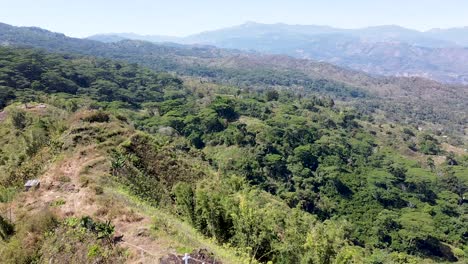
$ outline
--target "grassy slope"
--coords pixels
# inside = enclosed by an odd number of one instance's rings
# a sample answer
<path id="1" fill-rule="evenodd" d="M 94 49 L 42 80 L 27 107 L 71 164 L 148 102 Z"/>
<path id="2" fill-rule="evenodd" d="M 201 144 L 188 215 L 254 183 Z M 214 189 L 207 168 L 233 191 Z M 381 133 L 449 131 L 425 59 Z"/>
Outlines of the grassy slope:
<path id="1" fill-rule="evenodd" d="M 201 248 L 207 249 L 224 263 L 240 263 L 245 262 L 231 249 L 222 247 L 203 237 L 188 224 L 181 221 L 163 209 L 153 207 L 132 195 L 125 187 L 114 182 L 110 175 L 109 159 L 107 150 L 123 141 L 135 131 L 129 125 L 114 119 L 108 123 L 88 123 L 81 120 L 90 112 L 79 112 L 67 118 L 64 122 L 68 128 L 55 138 L 63 143 L 61 150 L 49 156 L 47 160 L 42 159 L 40 154 L 32 159 L 40 159 L 44 164 L 36 175 L 41 181 L 41 189 L 29 192 L 18 192 L 11 204 L 13 220 L 20 225 L 26 225 L 28 221 L 45 212 L 49 212 L 60 220 L 88 215 L 99 220 L 111 220 L 115 227 L 117 235 L 124 235 L 124 241 L 116 248 L 101 252 L 96 256 L 90 256 L 90 240 L 74 244 L 72 253 L 65 253 L 59 250 L 63 245 L 63 240 L 73 241 L 73 234 L 56 227 L 56 233 L 46 238 L 35 238 L 35 242 L 45 241 L 37 249 L 42 256 L 41 262 L 47 262 L 52 259 L 60 262 L 66 259 L 79 261 L 103 258 L 107 262 L 158 263 L 159 258 L 169 254 L 181 254 Z M 21 143 L 11 137 L 4 137 L 2 143 L 7 149 L 18 147 Z M 2 122 L 2 134 L 13 130 L 8 118 Z M 47 115 L 57 110 L 48 105 L 48 109 L 42 109 L 42 115 Z M 33 246 L 32 238 L 26 236 L 22 241 Z M 28 114 L 34 116 L 38 108 L 27 109 Z M 15 106 L 11 106 L 6 111 L 12 110 Z M 64 231 L 67 235 L 59 234 Z"/>
<path id="2" fill-rule="evenodd" d="M 110 122 L 90 123 L 82 120 L 94 113 L 89 111 L 80 111 L 70 115 L 49 105 L 45 109 L 34 106 L 26 111 L 29 118 L 33 119 L 39 116 L 56 120 L 59 133 L 54 133 L 51 137 L 52 141 L 60 143 L 60 148 L 45 147 L 19 168 L 27 173 L 27 178 L 39 177 L 42 187 L 34 192 L 18 192 L 11 205 L 15 222 L 25 226 L 38 216 L 47 212 L 55 216 L 59 221 L 89 215 L 98 220 L 111 220 L 115 226 L 117 235 L 124 235 L 124 242 L 115 248 L 103 249 L 94 255 L 90 253 L 95 241 L 89 238 L 83 242 L 74 242 L 72 253 L 57 255 L 57 251 L 61 249 L 64 239 L 73 241 L 73 232 L 60 226 L 50 235 L 36 234 L 37 237 L 24 236 L 21 243 L 34 245 L 36 251 L 42 255 L 41 261 L 46 262 L 52 258 L 73 259 L 77 261 L 85 259 L 102 258 L 109 262 L 150 263 L 168 254 L 180 254 L 201 248 L 206 248 L 225 263 L 240 263 L 248 261 L 235 250 L 217 245 L 214 241 L 205 238 L 188 224 L 182 221 L 170 213 L 170 208 L 156 208 L 134 196 L 126 187 L 115 182 L 110 175 L 110 163 L 109 150 L 123 142 L 136 132 L 131 125 L 112 117 Z M 383 152 L 393 153 L 395 161 L 404 164 L 409 168 L 407 177 L 434 179 L 437 175 L 428 173 L 428 169 L 417 168 L 417 164 L 425 161 L 428 156 L 408 152 L 400 133 L 401 127 L 385 126 L 381 128 L 368 124 L 368 129 L 377 131 L 376 138 L 384 145 L 389 144 L 388 139 L 402 155 L 397 155 L 390 150 L 382 149 Z M 3 149 L 16 154 L 21 153 L 13 150 L 24 148 L 24 139 L 18 136 L 7 118 L 2 121 L 2 126 L 0 130 Z M 236 157 L 237 147 L 223 148 L 219 147 L 208 147 L 204 150 L 208 156 L 216 157 L 215 161 L 221 168 L 229 166 L 229 157 Z M 264 125 L 260 120 L 248 117 L 241 117 L 239 121 L 246 124 L 249 130 L 261 130 Z M 386 176 L 386 172 L 375 171 L 368 176 L 370 182 L 375 176 L 377 180 Z M 457 166 L 456 175 L 463 178 L 467 175 L 465 170 Z M 7 113 L 13 111 L 23 105 L 13 105 L 5 109 Z M 33 128 L 27 128 L 22 134 L 30 134 Z M 18 159 L 13 153 L 9 161 Z M 210 171 L 210 175 L 216 176 L 216 172 Z M 3 211 L 8 204 L 3 204 Z"/>

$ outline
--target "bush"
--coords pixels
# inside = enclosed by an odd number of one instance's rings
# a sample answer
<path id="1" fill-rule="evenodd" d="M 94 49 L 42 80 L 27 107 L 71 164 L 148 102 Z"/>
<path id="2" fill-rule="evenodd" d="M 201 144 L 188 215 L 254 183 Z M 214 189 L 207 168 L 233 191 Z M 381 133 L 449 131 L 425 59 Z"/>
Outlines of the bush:
<path id="1" fill-rule="evenodd" d="M 17 220 L 15 228 L 16 233 L 12 236 L 0 251 L 0 262 L 5 263 L 37 263 L 40 257 L 40 253 L 39 252 L 43 242 L 45 234 L 54 229 L 58 223 L 54 215 L 49 210 L 44 210 L 33 215 L 26 216 L 22 219 Z"/>
<path id="2" fill-rule="evenodd" d="M 26 116 L 26 112 L 22 110 L 16 109 L 9 113 L 11 118 L 12 123 L 16 130 L 23 130 L 27 127 L 28 123 L 27 117 Z"/>
<path id="3" fill-rule="evenodd" d="M 0 239 L 5 240 L 11 235 L 13 234 L 14 230 L 14 226 L 1 216 L 0 217 Z"/>
<path id="4" fill-rule="evenodd" d="M 275 90 L 270 90 L 266 92 L 266 100 L 269 101 L 277 101 L 279 98 L 279 93 Z"/>
<path id="5" fill-rule="evenodd" d="M 103 123 L 108 122 L 110 121 L 110 117 L 107 113 L 100 111 L 92 113 L 88 116 L 83 118 L 83 122 L 84 121 L 92 123 L 98 122 L 96 123 Z"/>
<path id="6" fill-rule="evenodd" d="M 100 195 L 104 193 L 104 191 L 102 187 L 100 186 L 95 186 L 94 189 L 96 195 Z"/>
<path id="7" fill-rule="evenodd" d="M 8 101 L 15 99 L 16 97 L 13 89 L 4 86 L 0 86 L 0 109 L 5 107 L 7 105 Z"/>

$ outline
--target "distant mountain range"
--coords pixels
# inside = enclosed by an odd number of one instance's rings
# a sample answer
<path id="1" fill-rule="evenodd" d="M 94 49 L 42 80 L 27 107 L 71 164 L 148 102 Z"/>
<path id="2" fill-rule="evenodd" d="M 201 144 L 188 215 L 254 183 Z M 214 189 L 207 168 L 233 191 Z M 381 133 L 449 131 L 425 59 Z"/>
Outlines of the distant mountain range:
<path id="1" fill-rule="evenodd" d="M 123 34 L 104 34 L 91 36 L 90 39 L 106 42 L 114 42 L 126 39 L 132 39 L 156 42 L 173 42 L 183 44 L 203 44 L 212 45 L 222 48 L 250 50 L 273 54 L 284 54 L 303 59 L 310 59 L 327 62 L 372 74 L 391 76 L 418 76 L 448 83 L 468 84 L 468 28 L 434 29 L 424 32 L 404 28 L 397 26 L 381 26 L 358 29 L 339 29 L 326 26 L 274 24 L 264 24 L 249 22 L 242 25 L 198 34 L 185 37 L 151 36 L 143 36 L 129 33 Z"/>

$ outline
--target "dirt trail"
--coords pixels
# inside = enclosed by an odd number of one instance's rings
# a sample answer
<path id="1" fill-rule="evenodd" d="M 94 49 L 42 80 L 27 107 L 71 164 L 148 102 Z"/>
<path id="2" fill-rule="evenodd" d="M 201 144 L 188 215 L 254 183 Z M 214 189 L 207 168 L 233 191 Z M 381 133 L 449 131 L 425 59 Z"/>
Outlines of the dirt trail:
<path id="1" fill-rule="evenodd" d="M 94 189 L 85 186 L 80 180 L 80 173 L 88 163 L 104 158 L 90 148 L 86 148 L 76 152 L 71 156 L 58 161 L 50 166 L 40 179 L 41 183 L 41 187 L 37 190 L 23 193 L 17 203 L 14 207 L 25 207 L 29 211 L 37 211 L 47 207 L 51 208 L 60 217 L 68 217 L 72 216 L 79 217 L 87 215 L 104 220 L 110 219 L 107 213 L 109 209 L 107 205 L 96 202 L 99 198 Z M 115 235 L 123 235 L 123 241 L 120 245 L 128 249 L 132 253 L 128 263 L 159 263 L 159 259 L 163 256 L 174 252 L 164 242 L 153 238 L 149 234 L 152 221 L 151 217 L 138 213 L 133 213 L 129 216 L 125 214 L 113 217 L 112 222 L 115 226 Z M 124 210 L 128 210 L 125 205 L 118 201 L 112 201 L 112 206 Z"/>
<path id="2" fill-rule="evenodd" d="M 0 114 L 0 122 L 4 121 L 6 119 L 7 115 L 8 114 L 4 111 L 1 111 Z"/>

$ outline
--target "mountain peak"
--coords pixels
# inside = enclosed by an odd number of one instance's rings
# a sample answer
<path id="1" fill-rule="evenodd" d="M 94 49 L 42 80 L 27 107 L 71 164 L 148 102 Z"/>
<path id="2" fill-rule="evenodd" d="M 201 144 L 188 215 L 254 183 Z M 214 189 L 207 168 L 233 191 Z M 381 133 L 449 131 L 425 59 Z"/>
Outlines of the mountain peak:
<path id="1" fill-rule="evenodd" d="M 253 21 L 246 21 L 245 23 L 241 24 L 241 26 L 246 27 L 261 25 L 260 23 Z"/>

